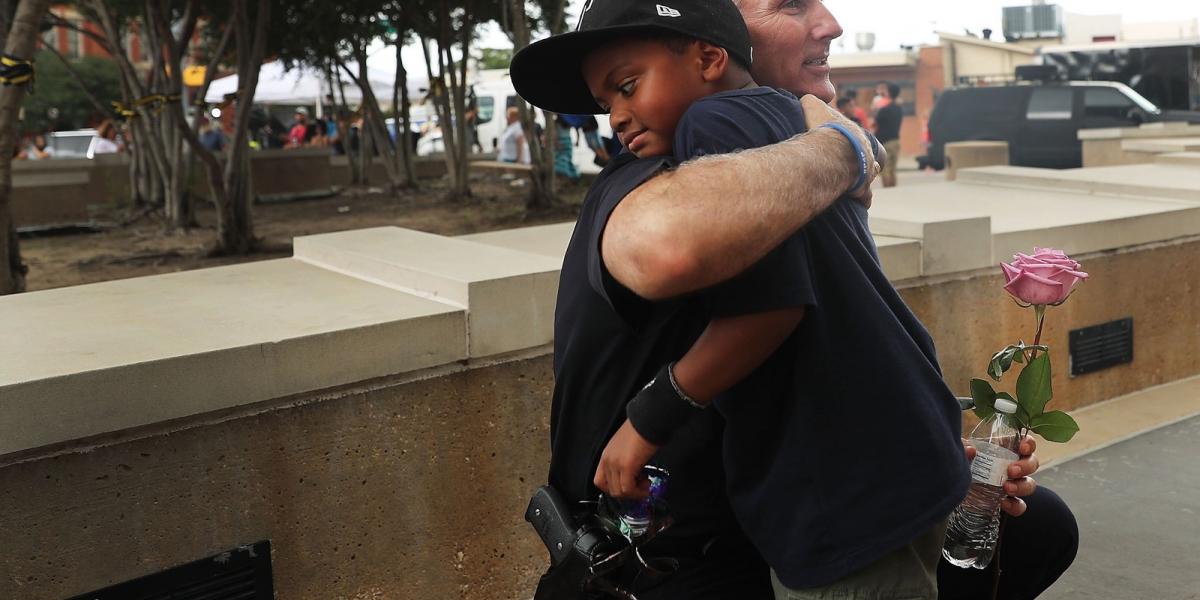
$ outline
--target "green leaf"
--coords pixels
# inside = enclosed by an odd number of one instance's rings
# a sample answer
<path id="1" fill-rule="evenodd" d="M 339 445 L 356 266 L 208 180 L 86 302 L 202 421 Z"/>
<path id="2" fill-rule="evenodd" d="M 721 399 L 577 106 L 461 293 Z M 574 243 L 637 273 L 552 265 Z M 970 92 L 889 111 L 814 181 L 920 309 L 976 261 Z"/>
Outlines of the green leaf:
<path id="1" fill-rule="evenodd" d="M 1019 405 L 1024 408 L 1029 416 L 1034 419 L 1043 413 L 1045 405 L 1052 397 L 1050 360 L 1048 353 L 1041 353 L 1022 369 L 1017 382 L 1016 390 Z"/>
<path id="2" fill-rule="evenodd" d="M 987 381 L 980 379 L 971 379 L 970 386 L 971 395 L 975 403 L 974 413 L 981 419 L 985 419 L 994 414 L 994 402 L 997 395 L 993 388 Z"/>
<path id="3" fill-rule="evenodd" d="M 1053 411 L 1032 417 L 1031 429 L 1046 440 L 1056 442 L 1067 442 L 1079 431 L 1079 427 L 1072 417 L 1061 411 Z"/>
<path id="4" fill-rule="evenodd" d="M 997 352 L 991 357 L 987 371 L 990 377 L 995 381 L 999 381 L 1002 375 L 1009 370 L 1015 355 L 1021 351 L 1021 346 L 1017 345 L 1010 345 Z"/>
<path id="5" fill-rule="evenodd" d="M 1024 356 L 1024 352 L 1018 352 L 1014 355 L 1013 360 L 1016 362 L 1020 363 L 1024 363 L 1025 361 Z"/>

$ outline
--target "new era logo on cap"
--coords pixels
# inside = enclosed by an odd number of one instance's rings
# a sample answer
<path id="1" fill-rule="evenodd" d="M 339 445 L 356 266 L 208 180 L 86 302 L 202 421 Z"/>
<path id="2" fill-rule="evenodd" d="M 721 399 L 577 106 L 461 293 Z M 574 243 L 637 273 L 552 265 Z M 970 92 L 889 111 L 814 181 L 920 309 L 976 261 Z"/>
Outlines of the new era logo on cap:
<path id="1" fill-rule="evenodd" d="M 679 11 L 669 7 L 659 4 L 656 5 L 657 13 L 659 16 L 668 17 L 678 17 L 682 16 Z"/>

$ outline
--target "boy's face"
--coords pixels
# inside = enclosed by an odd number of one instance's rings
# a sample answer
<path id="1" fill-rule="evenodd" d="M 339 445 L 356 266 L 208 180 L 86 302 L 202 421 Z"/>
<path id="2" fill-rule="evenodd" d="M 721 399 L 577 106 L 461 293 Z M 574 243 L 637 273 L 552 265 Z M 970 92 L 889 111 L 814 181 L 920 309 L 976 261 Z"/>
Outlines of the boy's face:
<path id="1" fill-rule="evenodd" d="M 672 154 L 675 129 L 686 109 L 695 101 L 712 93 L 702 74 L 702 59 L 696 43 L 690 45 L 687 52 L 678 54 L 667 48 L 663 43 L 651 40 L 618 40 L 591 52 L 583 61 L 583 76 L 598 105 L 609 110 L 611 127 L 623 145 L 638 157 L 668 155 Z"/>

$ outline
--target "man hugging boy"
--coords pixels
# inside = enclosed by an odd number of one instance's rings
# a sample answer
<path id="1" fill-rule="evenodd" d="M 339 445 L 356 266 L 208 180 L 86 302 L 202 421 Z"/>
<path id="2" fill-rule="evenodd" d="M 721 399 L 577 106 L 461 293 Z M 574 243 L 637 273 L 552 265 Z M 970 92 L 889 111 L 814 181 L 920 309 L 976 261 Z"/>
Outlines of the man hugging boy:
<path id="1" fill-rule="evenodd" d="M 583 397 L 558 391 L 578 359 L 556 356 L 556 390 L 552 415 L 551 484 L 572 488 L 587 474 L 594 487 L 616 497 L 644 497 L 647 483 L 638 479 L 642 465 L 671 451 L 676 435 L 707 415 L 711 403 L 723 419 L 722 464 L 707 464 L 714 480 L 723 477 L 737 523 L 770 566 L 776 598 L 937 598 L 936 575 L 946 517 L 966 494 L 969 476 L 961 442 L 959 404 L 942 381 L 931 338 L 882 273 L 863 204 L 845 196 L 752 267 L 729 281 L 662 306 L 702 317 L 697 328 L 654 329 L 648 336 L 683 336 L 675 356 L 642 355 L 654 376 L 631 399 Z M 540 41 L 516 55 L 511 72 L 518 92 L 529 102 L 551 111 L 581 114 L 609 113 L 613 131 L 632 155 L 674 157 L 667 166 L 711 154 L 745 151 L 789 139 L 806 131 L 802 103 L 787 92 L 756 86 L 748 70 L 754 55 L 741 15 L 730 0 L 667 0 L 669 4 L 630 0 L 590 0 L 586 5 L 577 31 Z M 650 305 L 605 275 L 601 260 L 588 280 L 630 330 L 623 335 L 638 335 Z M 833 123 L 862 161 L 858 189 L 868 177 L 863 144 L 879 145 L 856 127 Z M 579 426 L 577 420 L 614 414 L 596 407 L 597 402 L 624 405 L 624 420 Z M 584 431 L 602 433 L 608 441 L 581 438 Z M 671 347 L 657 339 L 644 339 L 646 347 Z"/>

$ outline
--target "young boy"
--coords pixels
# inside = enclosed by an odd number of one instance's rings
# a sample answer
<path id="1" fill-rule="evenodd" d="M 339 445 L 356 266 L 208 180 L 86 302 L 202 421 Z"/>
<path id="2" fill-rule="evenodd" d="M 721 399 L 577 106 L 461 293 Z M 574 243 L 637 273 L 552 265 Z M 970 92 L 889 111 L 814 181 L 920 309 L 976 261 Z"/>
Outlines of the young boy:
<path id="1" fill-rule="evenodd" d="M 592 482 L 616 497 L 645 494 L 635 479 L 640 467 L 659 451 L 670 451 L 672 436 L 699 416 L 714 397 L 727 423 L 723 448 L 729 495 L 739 522 L 772 567 L 780 598 L 790 588 L 863 589 L 925 597 L 936 597 L 935 577 L 944 519 L 966 492 L 967 473 L 960 442 L 957 404 L 940 379 L 929 338 L 881 272 L 862 205 L 845 198 L 741 276 L 682 301 L 710 319 L 706 328 L 676 363 L 666 362 L 626 407 L 627 418 L 602 452 Z M 634 0 L 588 2 L 577 32 L 537 43 L 515 57 L 511 72 L 519 93 L 538 106 L 567 113 L 609 112 L 613 129 L 627 149 L 638 157 L 672 155 L 678 160 L 757 147 L 784 140 L 804 130 L 803 113 L 795 97 L 754 85 L 748 72 L 752 52 L 739 12 L 725 0 L 652 5 Z M 588 281 L 635 330 L 646 309 L 599 273 Z M 590 440 L 568 440 L 552 431 L 551 483 L 556 482 L 555 456 L 571 444 L 587 446 Z M 553 426 L 561 424 L 573 401 L 556 386 Z M 843 430 L 857 423 L 868 435 L 851 443 Z M 556 339 L 556 377 L 563 378 L 562 364 Z M 883 422 L 864 418 L 858 407 L 875 412 Z M 535 73 L 554 73 L 553 82 L 540 80 Z M 880 376 L 872 385 L 863 375 Z"/>

